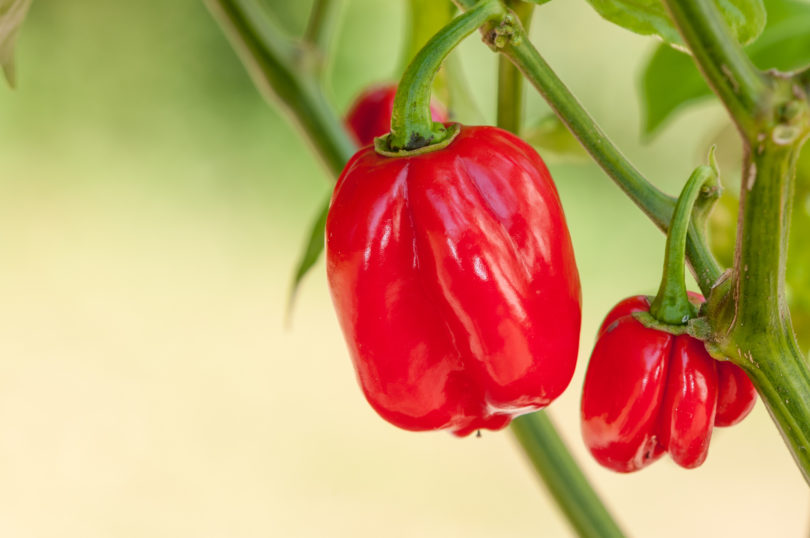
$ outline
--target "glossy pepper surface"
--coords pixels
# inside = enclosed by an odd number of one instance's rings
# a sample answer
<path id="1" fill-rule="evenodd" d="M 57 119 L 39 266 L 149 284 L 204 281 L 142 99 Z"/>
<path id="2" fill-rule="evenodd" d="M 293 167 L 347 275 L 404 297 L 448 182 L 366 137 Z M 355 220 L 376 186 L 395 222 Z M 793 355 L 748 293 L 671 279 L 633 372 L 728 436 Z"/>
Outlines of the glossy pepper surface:
<path id="1" fill-rule="evenodd" d="M 364 146 L 372 143 L 374 138 L 387 134 L 390 126 L 397 86 L 389 84 L 369 88 L 359 95 L 350 107 L 346 117 L 346 124 L 360 146 Z M 443 123 L 448 121 L 448 115 L 446 109 L 435 99 L 429 104 L 433 121 Z"/>
<path id="2" fill-rule="evenodd" d="M 542 160 L 530 146 L 506 131 L 491 127 L 461 127 L 459 135 L 443 149 L 406 157 L 382 157 L 370 146 L 359 151 L 348 163 L 335 188 L 326 225 L 327 274 L 333 301 L 365 396 L 381 417 L 406 430 L 448 429 L 461 436 L 481 428 L 501 429 L 516 415 L 545 407 L 567 387 L 575 369 L 581 316 L 580 285 L 570 238 L 556 189 Z"/>
<path id="3" fill-rule="evenodd" d="M 649 312 L 651 300 L 645 296 L 635 296 L 622 301 L 609 313 L 601 326 L 586 374 L 581 407 L 583 436 L 587 446 L 599 463 L 618 472 L 631 472 L 643 468 L 667 452 L 677 464 L 687 468 L 697 467 L 706 459 L 713 426 L 729 426 L 742 420 L 751 410 L 756 400 L 756 392 L 751 382 L 741 369 L 732 363 L 714 360 L 707 352 L 702 342 L 686 334 L 678 335 L 646 327 L 632 315 L 636 312 Z M 704 298 L 690 293 L 691 301 L 700 303 Z"/>

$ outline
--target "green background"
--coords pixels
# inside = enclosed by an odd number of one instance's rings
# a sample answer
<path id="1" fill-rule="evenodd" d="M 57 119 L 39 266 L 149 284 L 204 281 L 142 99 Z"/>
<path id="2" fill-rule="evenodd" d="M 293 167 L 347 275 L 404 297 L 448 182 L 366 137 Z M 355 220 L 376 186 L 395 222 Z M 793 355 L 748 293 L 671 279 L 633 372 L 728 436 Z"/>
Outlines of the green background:
<path id="1" fill-rule="evenodd" d="M 190 0 L 124 2 L 36 0 L 21 33 L 17 51 L 18 89 L 0 88 L 0 535 L 13 537 L 398 536 L 569 536 L 569 529 L 533 476 L 507 431 L 459 441 L 444 433 L 414 434 L 397 430 L 375 416 L 357 387 L 327 294 L 322 263 L 305 279 L 290 327 L 284 321 L 287 286 L 308 224 L 329 190 L 330 179 L 279 107 L 263 101 L 202 3 Z M 807 489 L 760 401 L 749 419 L 734 428 L 716 431 L 706 465 L 688 472 L 665 460 L 628 477 L 601 469 L 587 456 L 580 440 L 577 407 L 585 365 L 600 318 L 619 298 L 657 288 L 665 239 L 593 164 L 548 159 L 567 212 L 583 283 L 584 317 L 580 363 L 570 388 L 550 410 L 568 442 L 628 531 L 635 536 L 800 535 L 806 530 Z M 606 24 L 583 2 L 555 2 L 537 8 L 532 37 L 547 59 L 629 157 L 664 190 L 675 193 L 725 123 L 720 105 L 705 102 L 680 116 L 649 144 L 641 143 L 637 79 L 656 42 Z M 363 86 L 397 76 L 406 10 L 403 1 L 345 0 L 329 61 L 328 94 L 340 111 Z M 475 100 L 488 122 L 494 121 L 495 56 L 473 36 L 460 49 Z M 309 2 L 267 1 L 282 25 L 294 33 L 304 28 Z M 529 91 L 527 121 L 530 126 L 549 111 L 537 95 Z"/>

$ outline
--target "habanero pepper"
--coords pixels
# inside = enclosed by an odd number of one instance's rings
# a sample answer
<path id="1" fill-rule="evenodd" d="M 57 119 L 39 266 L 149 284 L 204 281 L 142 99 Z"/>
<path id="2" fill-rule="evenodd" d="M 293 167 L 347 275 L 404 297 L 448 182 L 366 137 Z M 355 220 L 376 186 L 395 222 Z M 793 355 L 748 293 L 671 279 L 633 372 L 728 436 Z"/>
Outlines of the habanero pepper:
<path id="1" fill-rule="evenodd" d="M 738 423 L 750 412 L 756 402 L 756 393 L 752 383 L 739 367 L 727 361 L 717 361 L 708 354 L 702 342 L 686 334 L 676 335 L 644 326 L 632 313 L 650 311 L 651 299 L 646 296 L 635 296 L 623 300 L 611 310 L 601 326 L 586 374 L 581 407 L 583 437 L 591 453 L 600 464 L 620 472 L 632 472 L 647 466 L 666 452 L 682 467 L 693 468 L 703 463 L 707 454 L 713 426 L 728 426 Z M 703 297 L 694 294 L 694 299 L 702 303 Z"/>
<path id="2" fill-rule="evenodd" d="M 521 139 L 496 127 L 460 127 L 456 136 L 442 149 L 404 157 L 383 156 L 370 146 L 359 151 L 348 164 L 336 185 L 326 225 L 327 274 L 333 299 L 364 394 L 378 413 L 391 423 L 408 430 L 449 429 L 461 437 L 481 428 L 497 430 L 507 425 L 514 416 L 545 407 L 565 390 L 575 370 L 581 314 L 580 285 L 572 247 L 557 189 L 539 155 Z"/>
<path id="3" fill-rule="evenodd" d="M 585 377 L 581 406 L 582 432 L 585 443 L 596 460 L 604 466 L 619 472 L 632 472 L 645 467 L 667 452 L 678 465 L 687 468 L 697 467 L 706 460 L 713 427 L 734 425 L 747 415 L 755 404 L 756 394 L 753 385 L 741 368 L 729 362 L 712 359 L 701 341 L 688 334 L 687 321 L 696 315 L 704 299 L 701 295 L 686 292 L 684 280 L 684 250 L 693 207 L 701 192 L 714 200 L 719 190 L 713 151 L 710 155 L 712 166 L 699 167 L 688 180 L 676 205 L 669 230 L 662 282 L 657 297 L 636 296 L 625 299 L 613 308 L 600 327 Z"/>
<path id="4" fill-rule="evenodd" d="M 445 26 L 417 55 L 404 74 L 395 96 L 390 133 L 360 150 L 346 166 L 334 189 L 326 224 L 327 275 L 333 301 L 363 392 L 374 409 L 390 423 L 408 430 L 448 429 L 461 437 L 481 428 L 495 430 L 505 427 L 513 417 L 545 407 L 567 387 L 575 370 L 581 315 L 581 291 L 574 255 L 560 200 L 548 171 L 537 153 L 518 137 L 495 127 L 471 127 L 433 122 L 430 107 L 431 82 L 446 55 L 463 39 L 483 25 L 504 19 L 508 14 L 501 2 L 485 1 L 464 13 Z"/>

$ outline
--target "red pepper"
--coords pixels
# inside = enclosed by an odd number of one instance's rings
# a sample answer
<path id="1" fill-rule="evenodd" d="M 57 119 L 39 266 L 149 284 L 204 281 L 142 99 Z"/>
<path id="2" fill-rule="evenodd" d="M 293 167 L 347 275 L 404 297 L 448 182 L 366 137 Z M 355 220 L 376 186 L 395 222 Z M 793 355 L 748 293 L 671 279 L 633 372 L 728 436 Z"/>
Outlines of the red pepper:
<path id="1" fill-rule="evenodd" d="M 519 138 L 495 127 L 461 127 L 458 135 L 444 148 L 402 157 L 383 157 L 370 146 L 360 150 L 348 163 L 335 188 L 326 225 L 327 273 L 333 301 L 364 393 L 375 410 L 388 421 L 407 430 L 449 429 L 461 437 L 481 428 L 496 430 L 505 427 L 514 416 L 543 408 L 563 392 L 573 375 L 577 354 L 581 313 L 580 285 L 571 242 L 557 191 L 538 153 Z"/>
<path id="2" fill-rule="evenodd" d="M 600 464 L 620 472 L 636 471 L 648 465 L 667 451 L 676 463 L 687 468 L 697 467 L 705 460 L 713 427 L 733 425 L 743 419 L 755 404 L 756 393 L 752 383 L 739 367 L 729 362 L 714 360 L 707 352 L 702 342 L 686 334 L 675 335 L 645 326 L 631 314 L 650 311 L 650 298 L 636 295 L 622 301 L 609 313 L 601 326 L 586 374 L 581 407 L 583 435 L 586 445 Z M 701 304 L 703 297 L 690 293 L 691 302 Z"/>
<path id="3" fill-rule="evenodd" d="M 351 106 L 346 117 L 346 124 L 360 146 L 364 146 L 372 143 L 374 138 L 384 135 L 389 131 L 397 86 L 391 84 L 369 88 L 359 95 Z M 444 123 L 448 121 L 447 111 L 437 100 L 431 100 L 430 106 L 432 119 L 437 122 Z"/>

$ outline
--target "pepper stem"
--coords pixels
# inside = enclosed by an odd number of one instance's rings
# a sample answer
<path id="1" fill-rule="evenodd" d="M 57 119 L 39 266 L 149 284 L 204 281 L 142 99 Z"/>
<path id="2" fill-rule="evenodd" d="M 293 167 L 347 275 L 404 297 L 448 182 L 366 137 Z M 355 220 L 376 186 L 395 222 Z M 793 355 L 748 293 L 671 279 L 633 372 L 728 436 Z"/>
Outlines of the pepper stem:
<path id="1" fill-rule="evenodd" d="M 709 156 L 710 165 L 704 165 L 696 168 L 687 181 L 677 201 L 670 224 L 667 239 L 663 275 L 659 290 L 650 307 L 650 313 L 657 320 L 670 325 L 682 325 L 690 318 L 696 315 L 696 308 L 689 302 L 685 282 L 685 249 L 687 236 L 692 220 L 693 207 L 701 194 L 712 195 L 718 189 L 718 170 L 715 157 L 715 147 L 711 148 Z"/>
<path id="2" fill-rule="evenodd" d="M 391 124 L 391 131 L 387 137 L 387 146 L 391 151 L 414 150 L 440 142 L 449 135 L 443 125 L 432 121 L 430 106 L 431 89 L 433 81 L 442 63 L 449 53 L 466 37 L 491 20 L 506 16 L 507 12 L 500 0 L 485 0 L 480 2 L 473 8 L 454 19 L 440 30 L 420 51 L 409 65 L 400 81 L 394 102 Z"/>

